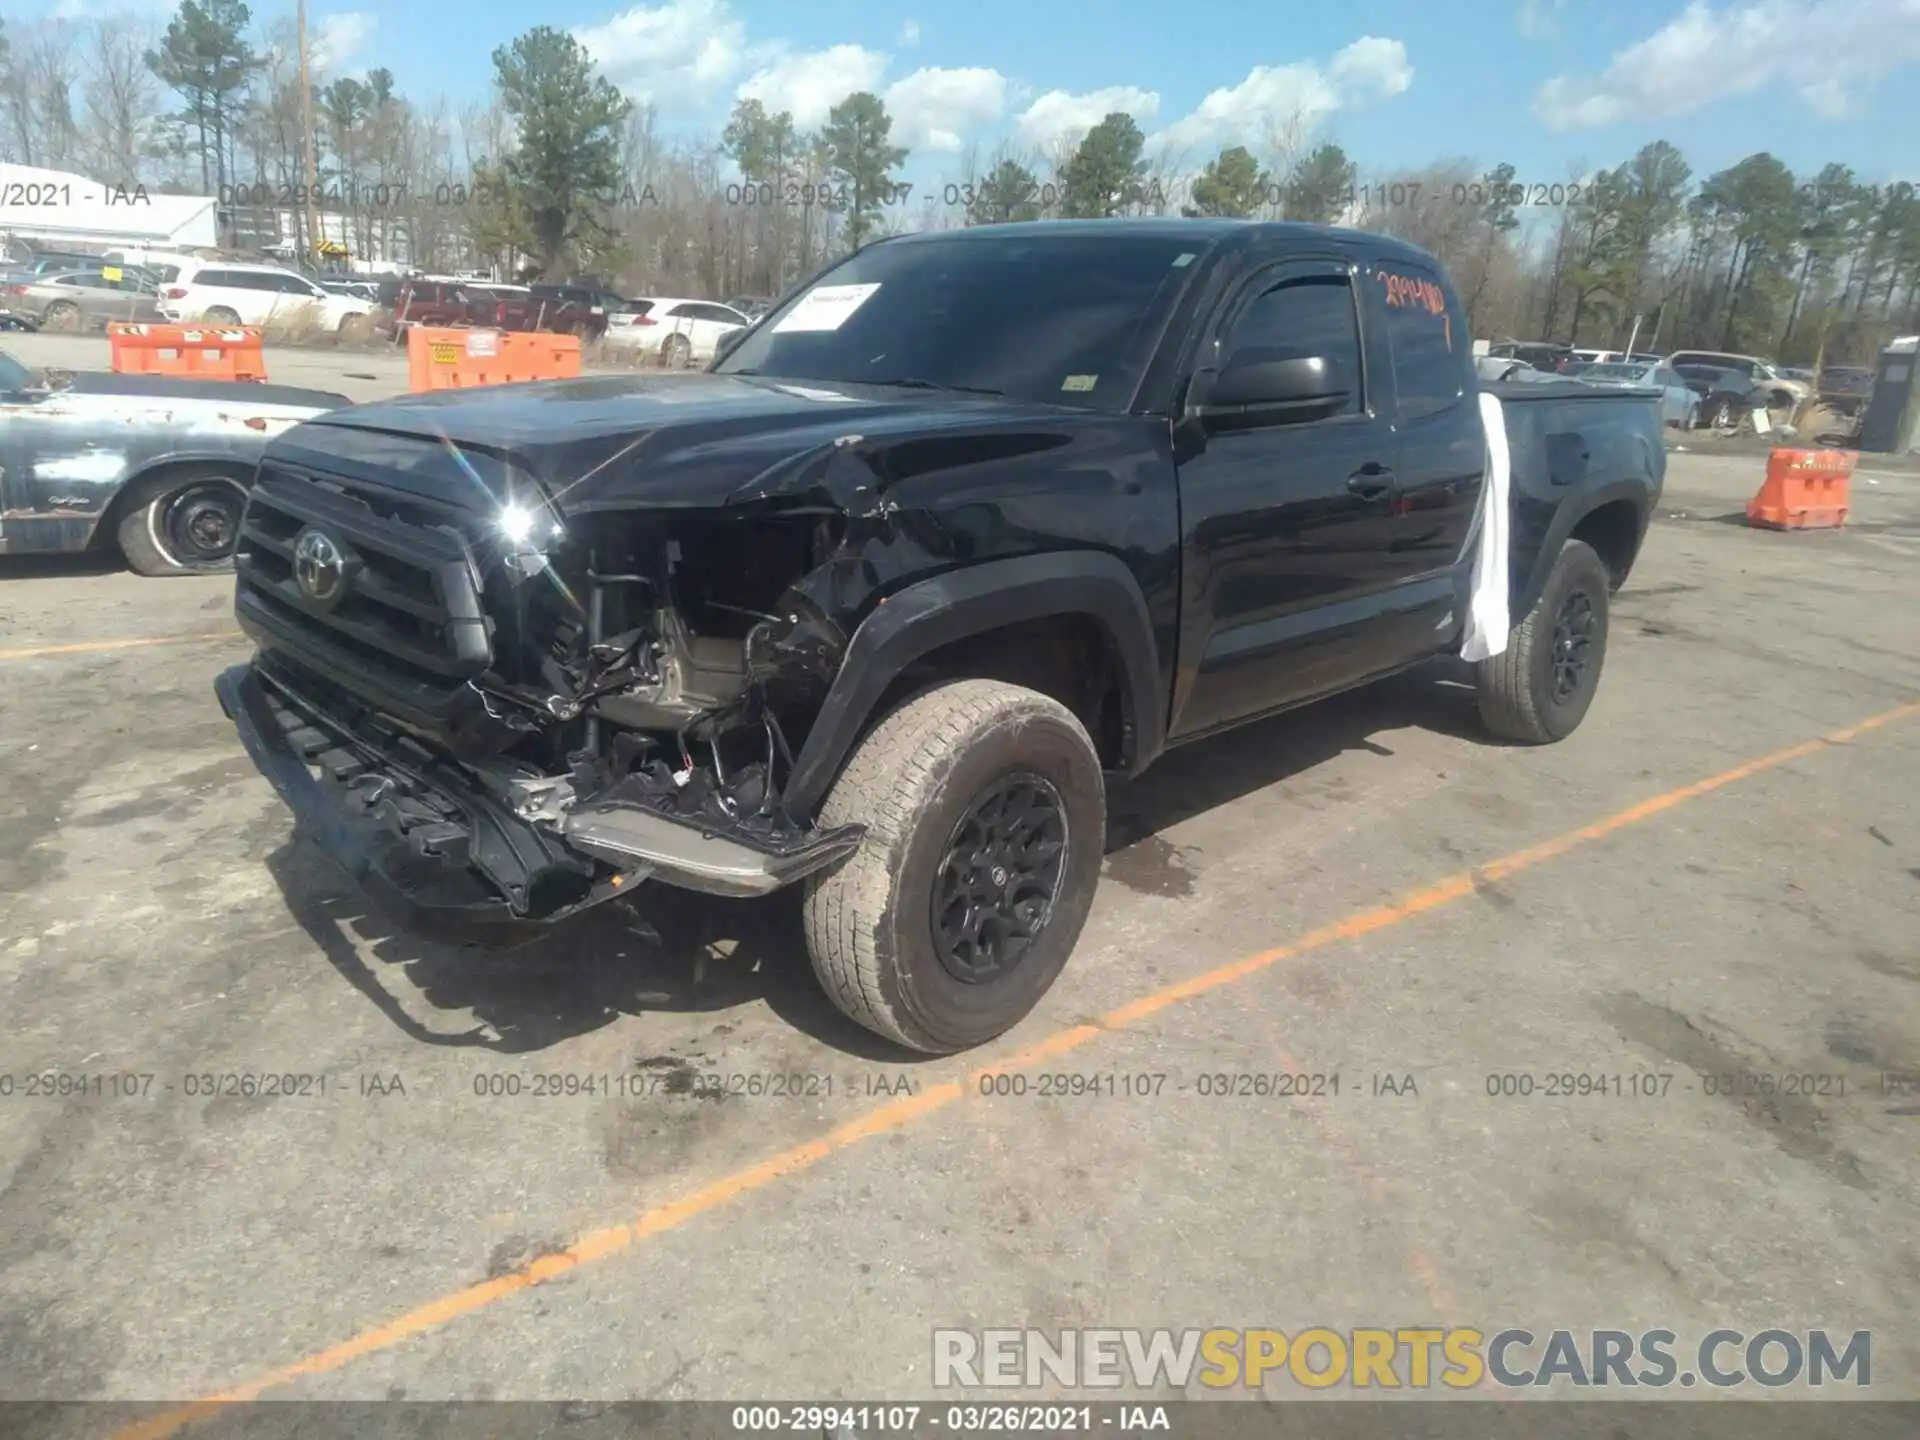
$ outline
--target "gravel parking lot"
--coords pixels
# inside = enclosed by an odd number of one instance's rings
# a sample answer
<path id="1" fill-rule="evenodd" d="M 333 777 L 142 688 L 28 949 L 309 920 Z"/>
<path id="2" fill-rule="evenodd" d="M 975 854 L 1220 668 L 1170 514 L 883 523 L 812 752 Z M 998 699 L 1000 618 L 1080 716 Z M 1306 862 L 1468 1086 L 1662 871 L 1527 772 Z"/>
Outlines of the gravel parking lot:
<path id="1" fill-rule="evenodd" d="M 1765 460 L 1689 449 L 1672 457 L 1660 518 L 1615 613 L 1606 682 L 1582 730 L 1549 750 L 1500 749 L 1480 738 L 1470 693 L 1448 669 L 1419 673 L 1180 752 L 1116 797 L 1105 880 L 1081 948 L 1041 1010 L 995 1048 L 949 1061 L 908 1058 L 841 1020 L 812 985 L 791 896 L 749 906 L 646 893 L 506 960 L 397 938 L 302 841 L 216 707 L 212 677 L 243 657 L 222 579 L 138 580 L 107 561 L 11 564 L 0 575 L 0 983 L 0 1396 L 14 1399 L 926 1397 L 933 1327 L 1432 1325 L 1872 1330 L 1876 1398 L 1917 1398 L 1920 1163 L 1920 1017 L 1920 474 L 1864 463 L 1846 531 L 1776 536 L 1739 521 Z M 405 385 L 396 356 L 273 353 L 272 378 L 370 398 Z M 1651 1094 L 1493 1094 L 1552 1074 L 1671 1077 Z M 0 342 L 30 364 L 104 365 L 104 341 L 9 336 Z M 1212 1094 L 1211 1076 L 1338 1076 L 1314 1098 Z M 1825 1076 L 1809 1095 L 1722 1079 Z"/>

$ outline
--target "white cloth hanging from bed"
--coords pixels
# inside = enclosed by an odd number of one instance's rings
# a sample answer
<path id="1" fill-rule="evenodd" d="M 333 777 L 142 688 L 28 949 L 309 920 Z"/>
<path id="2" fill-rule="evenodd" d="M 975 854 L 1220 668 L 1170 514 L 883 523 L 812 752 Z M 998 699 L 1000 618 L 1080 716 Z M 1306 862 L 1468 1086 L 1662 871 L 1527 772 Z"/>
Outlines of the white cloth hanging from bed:
<path id="1" fill-rule="evenodd" d="M 1479 539 L 1472 565 L 1470 598 L 1460 657 L 1474 662 L 1500 655 L 1508 646 L 1510 626 L 1509 607 L 1510 452 L 1501 401 L 1483 390 L 1478 397 L 1487 444 L 1488 464 L 1480 498 L 1480 512 L 1475 526 Z"/>

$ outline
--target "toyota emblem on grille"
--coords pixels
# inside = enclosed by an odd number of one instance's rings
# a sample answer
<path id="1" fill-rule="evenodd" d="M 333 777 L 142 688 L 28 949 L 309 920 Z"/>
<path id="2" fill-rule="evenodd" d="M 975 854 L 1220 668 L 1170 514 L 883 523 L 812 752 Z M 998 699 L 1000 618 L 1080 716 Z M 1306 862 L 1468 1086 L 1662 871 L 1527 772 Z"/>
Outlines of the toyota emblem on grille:
<path id="1" fill-rule="evenodd" d="M 297 538 L 294 548 L 294 577 L 302 593 L 317 603 L 328 604 L 339 598 L 344 587 L 347 571 L 347 558 L 340 543 L 322 529 L 308 528 Z"/>

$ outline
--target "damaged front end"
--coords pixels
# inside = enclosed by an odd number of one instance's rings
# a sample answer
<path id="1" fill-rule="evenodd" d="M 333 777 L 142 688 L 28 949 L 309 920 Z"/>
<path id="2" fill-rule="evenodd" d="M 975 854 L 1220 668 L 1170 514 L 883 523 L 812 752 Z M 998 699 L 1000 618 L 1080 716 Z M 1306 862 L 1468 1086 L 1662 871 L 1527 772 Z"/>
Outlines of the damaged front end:
<path id="1" fill-rule="evenodd" d="M 836 681 L 851 639 L 843 625 L 878 573 L 868 556 L 874 520 L 804 486 L 732 494 L 715 505 L 606 510 L 567 520 L 531 485 L 482 514 L 404 489 L 268 464 L 253 490 L 237 555 L 237 617 L 261 648 L 253 662 L 221 676 L 217 689 L 250 752 L 316 840 L 414 929 L 448 938 L 495 939 L 553 922 L 650 879 L 729 897 L 765 894 L 833 863 L 858 846 L 860 826 L 820 829 L 793 799 L 796 759 Z"/>

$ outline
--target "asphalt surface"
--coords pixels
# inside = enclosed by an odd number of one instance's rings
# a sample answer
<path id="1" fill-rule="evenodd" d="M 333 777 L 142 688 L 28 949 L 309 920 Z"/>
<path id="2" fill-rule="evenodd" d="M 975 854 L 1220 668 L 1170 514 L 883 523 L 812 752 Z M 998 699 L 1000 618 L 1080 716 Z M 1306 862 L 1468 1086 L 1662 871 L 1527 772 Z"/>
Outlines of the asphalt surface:
<path id="1" fill-rule="evenodd" d="M 1615 604 L 1605 684 L 1581 731 L 1538 751 L 1489 744 L 1453 671 L 1415 674 L 1179 752 L 1115 796 L 1106 875 L 1085 939 L 1040 1011 L 986 1052 L 933 1063 L 898 1054 L 838 1017 L 812 984 L 791 897 L 740 905 L 655 892 L 506 960 L 398 938 L 291 829 L 213 702 L 212 677 L 247 653 L 231 631 L 228 581 L 142 581 L 105 561 L 8 564 L 0 581 L 0 1203 L 0 1399 L 929 1397 L 933 1327 L 1422 1325 L 1872 1330 L 1875 1398 L 1918 1398 L 1920 1096 L 1889 1091 L 1882 1077 L 1920 1072 L 1920 476 L 1863 469 L 1845 531 L 1777 536 L 1737 522 L 1764 460 L 1679 453 L 1641 565 Z M 1214 1097 L 1204 1076 L 1338 1075 L 1338 1095 Z M 1546 1097 L 1551 1074 L 1671 1077 L 1656 1093 Z M 1028 1093 L 984 1097 L 974 1071 L 1011 1056 Z M 1041 1097 L 1044 1074 L 1090 1077 L 1097 1093 Z M 1797 1075 L 1819 1076 L 1813 1096 L 1762 1093 Z M 359 355 L 313 360 L 315 372 L 374 369 Z M 1536 1080 L 1529 1098 L 1488 1094 L 1518 1075 Z"/>

